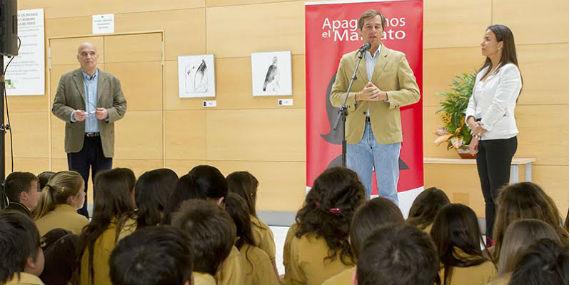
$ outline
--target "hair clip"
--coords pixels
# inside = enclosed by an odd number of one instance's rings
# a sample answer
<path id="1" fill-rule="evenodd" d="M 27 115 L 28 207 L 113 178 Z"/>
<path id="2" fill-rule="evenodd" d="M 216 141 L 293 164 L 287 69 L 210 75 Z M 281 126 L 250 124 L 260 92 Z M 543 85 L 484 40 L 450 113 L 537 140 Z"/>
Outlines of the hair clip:
<path id="1" fill-rule="evenodd" d="M 330 210 L 329 208 L 329 213 L 336 215 L 341 215 L 342 213 L 341 209 L 339 208 L 331 208 Z"/>

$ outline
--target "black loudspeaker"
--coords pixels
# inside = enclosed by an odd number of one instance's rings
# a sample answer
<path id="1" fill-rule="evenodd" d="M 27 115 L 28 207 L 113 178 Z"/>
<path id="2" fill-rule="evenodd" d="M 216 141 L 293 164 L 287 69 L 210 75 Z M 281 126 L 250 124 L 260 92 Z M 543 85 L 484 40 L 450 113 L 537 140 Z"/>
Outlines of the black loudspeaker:
<path id="1" fill-rule="evenodd" d="M 17 29 L 18 25 L 17 16 L 17 0 L 0 0 L 0 55 L 11 56 L 16 56 L 18 53 L 18 36 Z"/>

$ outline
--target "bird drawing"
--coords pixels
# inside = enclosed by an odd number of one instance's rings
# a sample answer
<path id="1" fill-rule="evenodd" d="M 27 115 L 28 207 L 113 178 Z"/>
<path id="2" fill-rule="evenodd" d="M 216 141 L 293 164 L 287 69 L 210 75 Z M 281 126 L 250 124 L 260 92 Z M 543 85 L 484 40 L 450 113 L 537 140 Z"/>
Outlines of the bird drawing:
<path id="1" fill-rule="evenodd" d="M 277 64 L 278 60 L 277 56 L 274 56 L 271 64 L 268 68 L 266 74 L 263 86 L 263 92 L 266 92 L 271 94 L 277 92 L 279 88 L 279 73 L 278 66 Z"/>

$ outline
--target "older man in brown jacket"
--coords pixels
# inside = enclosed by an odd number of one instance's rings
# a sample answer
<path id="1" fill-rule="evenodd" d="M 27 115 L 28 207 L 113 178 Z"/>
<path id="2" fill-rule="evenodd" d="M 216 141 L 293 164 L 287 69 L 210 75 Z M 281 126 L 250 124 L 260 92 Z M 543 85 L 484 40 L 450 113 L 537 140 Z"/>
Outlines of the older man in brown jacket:
<path id="1" fill-rule="evenodd" d="M 120 82 L 115 76 L 97 69 L 98 57 L 97 49 L 93 44 L 86 42 L 79 45 L 77 59 L 82 67 L 65 74 L 60 78 L 52 109 L 53 114 L 65 122 L 65 150 L 67 154 L 69 169 L 79 172 L 85 181 L 86 191 L 90 168 L 93 180 L 98 171 L 112 168 L 112 158 L 114 154 L 114 122 L 122 118 L 126 112 L 127 104 L 122 92 Z M 85 204 L 78 212 L 88 217 L 87 206 L 87 198 Z"/>

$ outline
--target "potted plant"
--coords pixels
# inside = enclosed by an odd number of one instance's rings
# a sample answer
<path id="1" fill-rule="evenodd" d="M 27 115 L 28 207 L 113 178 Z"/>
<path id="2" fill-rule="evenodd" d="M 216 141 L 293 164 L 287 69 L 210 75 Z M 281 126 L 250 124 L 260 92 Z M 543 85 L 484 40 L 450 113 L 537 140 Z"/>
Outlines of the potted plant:
<path id="1" fill-rule="evenodd" d="M 443 126 L 437 129 L 435 133 L 438 136 L 434 142 L 438 145 L 447 142 L 447 149 L 455 149 L 462 158 L 472 158 L 476 157 L 476 153 L 471 153 L 468 148 L 472 138 L 469 128 L 465 125 L 465 111 L 468 105 L 469 99 L 471 97 L 476 76 L 475 72 L 470 73 L 463 73 L 456 76 L 452 82 L 450 91 L 441 92 L 437 94 L 443 97 L 440 103 L 441 107 L 436 113 L 440 116 Z"/>

